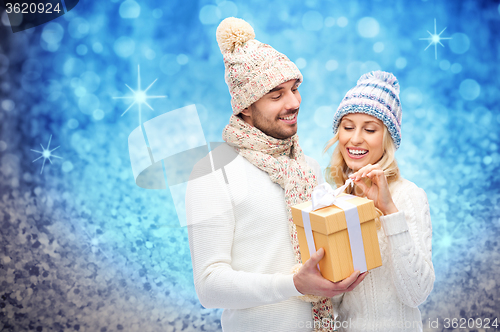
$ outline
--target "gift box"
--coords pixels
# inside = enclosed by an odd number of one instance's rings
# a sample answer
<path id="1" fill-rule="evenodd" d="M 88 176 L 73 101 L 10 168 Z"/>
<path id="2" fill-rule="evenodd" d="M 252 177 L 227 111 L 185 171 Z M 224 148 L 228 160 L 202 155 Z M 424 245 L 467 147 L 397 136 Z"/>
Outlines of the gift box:
<path id="1" fill-rule="evenodd" d="M 377 214 L 372 200 L 345 194 L 331 195 L 330 201 L 334 201 L 332 205 L 313 209 L 314 196 L 313 192 L 313 200 L 296 205 L 292 207 L 292 217 L 296 226 L 302 259 L 303 263 L 310 258 L 310 253 L 322 247 L 326 250 L 324 256 L 319 263 L 319 269 L 324 278 L 336 282 L 347 278 L 356 270 L 363 272 L 381 266 L 382 262 L 375 221 Z"/>

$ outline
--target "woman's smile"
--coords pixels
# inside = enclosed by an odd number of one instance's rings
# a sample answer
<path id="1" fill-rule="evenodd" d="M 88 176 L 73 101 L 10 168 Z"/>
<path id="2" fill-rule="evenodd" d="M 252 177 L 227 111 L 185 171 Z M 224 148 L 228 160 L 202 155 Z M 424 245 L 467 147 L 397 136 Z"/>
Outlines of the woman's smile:
<path id="1" fill-rule="evenodd" d="M 370 150 L 357 148 L 347 147 L 346 149 L 348 153 L 348 156 L 353 159 L 361 159 L 367 156 Z"/>

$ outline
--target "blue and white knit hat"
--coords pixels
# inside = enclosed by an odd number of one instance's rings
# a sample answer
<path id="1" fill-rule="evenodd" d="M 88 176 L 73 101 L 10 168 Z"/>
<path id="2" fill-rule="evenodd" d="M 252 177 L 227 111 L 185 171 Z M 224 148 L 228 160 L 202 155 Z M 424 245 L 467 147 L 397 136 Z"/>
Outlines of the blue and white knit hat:
<path id="1" fill-rule="evenodd" d="M 401 130 L 402 110 L 399 98 L 399 84 L 396 77 L 391 73 L 380 71 L 372 71 L 361 76 L 355 87 L 348 91 L 341 103 L 334 116 L 333 123 L 333 132 L 336 134 L 342 118 L 344 115 L 352 113 L 363 113 L 374 116 L 382 121 L 388 129 L 397 150 L 401 142 Z"/>

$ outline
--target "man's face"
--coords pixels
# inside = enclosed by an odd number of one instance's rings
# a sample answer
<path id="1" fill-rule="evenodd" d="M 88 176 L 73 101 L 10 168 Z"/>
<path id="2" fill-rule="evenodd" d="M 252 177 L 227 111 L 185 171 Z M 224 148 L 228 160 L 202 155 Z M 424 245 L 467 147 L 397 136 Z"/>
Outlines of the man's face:
<path id="1" fill-rule="evenodd" d="M 249 107 L 241 112 L 244 121 L 260 130 L 267 135 L 279 139 L 285 139 L 294 135 L 297 131 L 297 117 L 301 101 L 301 97 L 298 90 L 299 80 L 290 80 L 279 85 L 273 89 Z"/>

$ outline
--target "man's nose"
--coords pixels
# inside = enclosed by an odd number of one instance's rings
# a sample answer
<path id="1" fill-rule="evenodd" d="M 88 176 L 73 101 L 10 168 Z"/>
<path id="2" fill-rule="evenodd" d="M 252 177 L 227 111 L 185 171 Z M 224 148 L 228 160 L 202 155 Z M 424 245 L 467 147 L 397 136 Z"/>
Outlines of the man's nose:
<path id="1" fill-rule="evenodd" d="M 300 96 L 298 93 L 298 92 L 294 94 L 294 93 L 290 91 L 291 92 L 287 93 L 286 100 L 286 106 L 285 104 L 286 109 L 291 110 L 292 110 L 296 109 L 300 107 Z"/>

